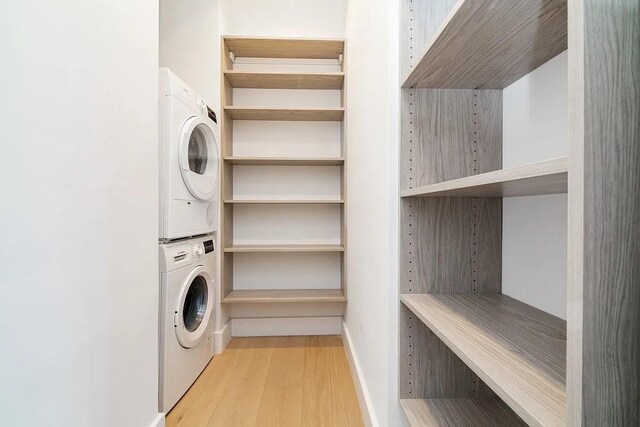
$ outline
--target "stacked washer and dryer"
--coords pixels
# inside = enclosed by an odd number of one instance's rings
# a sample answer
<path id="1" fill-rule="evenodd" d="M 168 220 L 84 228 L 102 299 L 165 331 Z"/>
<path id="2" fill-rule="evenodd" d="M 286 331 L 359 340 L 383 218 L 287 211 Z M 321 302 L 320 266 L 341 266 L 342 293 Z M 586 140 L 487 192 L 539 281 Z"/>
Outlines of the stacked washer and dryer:
<path id="1" fill-rule="evenodd" d="M 159 124 L 160 154 L 159 258 L 160 262 L 159 383 L 159 406 L 161 412 L 168 412 L 188 389 L 213 357 L 214 310 L 216 298 L 216 265 L 215 236 L 218 220 L 218 185 L 219 153 L 214 130 L 217 125 L 215 115 L 195 92 L 168 69 L 160 68 Z"/>

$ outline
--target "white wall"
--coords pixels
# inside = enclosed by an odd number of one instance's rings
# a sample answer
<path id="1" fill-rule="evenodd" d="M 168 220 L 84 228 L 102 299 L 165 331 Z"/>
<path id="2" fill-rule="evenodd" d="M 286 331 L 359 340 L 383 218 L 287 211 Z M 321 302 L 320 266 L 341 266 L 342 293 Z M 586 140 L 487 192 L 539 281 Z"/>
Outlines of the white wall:
<path id="1" fill-rule="evenodd" d="M 2 146 L 0 173 L 2 192 L 0 223 L 0 288 L 3 308 L 0 312 L 0 408 L 3 424 L 13 426 L 149 426 L 157 416 L 158 341 L 157 198 L 157 130 L 158 4 L 152 0 L 131 2 L 75 1 L 50 2 L 26 0 L 6 4 L 0 17 L 0 49 L 2 53 L 0 131 Z"/>
<path id="2" fill-rule="evenodd" d="M 218 0 L 160 0 L 160 50 L 160 66 L 169 68 L 192 88 L 219 115 L 220 85 L 220 47 L 219 4 Z"/>
<path id="3" fill-rule="evenodd" d="M 567 230 L 567 195 L 561 195 L 507 198 L 503 199 L 503 293 L 560 317 L 566 318 Z M 567 53 L 564 52 L 503 90 L 504 113 L 503 166 L 509 167 L 567 155 L 567 116 L 568 106 L 567 95 Z"/>
<path id="4" fill-rule="evenodd" d="M 259 1 L 251 0 L 221 0 L 221 11 L 222 35 L 242 35 L 288 37 L 324 37 L 331 38 L 342 37 L 344 32 L 345 0 L 263 0 Z"/>
<path id="5" fill-rule="evenodd" d="M 348 235 L 347 274 L 349 301 L 345 318 L 345 329 L 350 338 L 355 358 L 360 366 L 365 393 L 370 400 L 369 408 L 374 426 L 399 425 L 397 410 L 397 278 L 398 140 L 399 83 L 398 44 L 398 6 L 395 2 L 350 0 L 346 20 L 347 56 L 347 110 L 346 114 L 348 163 L 347 224 Z"/>

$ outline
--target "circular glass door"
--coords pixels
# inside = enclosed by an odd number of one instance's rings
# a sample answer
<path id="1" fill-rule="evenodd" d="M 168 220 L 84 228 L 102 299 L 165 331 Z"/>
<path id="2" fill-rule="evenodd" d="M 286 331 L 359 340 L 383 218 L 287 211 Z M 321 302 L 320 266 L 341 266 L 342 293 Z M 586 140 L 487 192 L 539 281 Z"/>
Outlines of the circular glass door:
<path id="1" fill-rule="evenodd" d="M 174 312 L 174 324 L 177 338 L 180 344 L 186 348 L 190 348 L 198 344 L 203 338 L 209 322 L 214 301 L 214 295 L 213 280 L 205 270 L 203 266 L 197 266 L 189 275 L 184 282 L 180 292 L 177 306 Z"/>
<path id="2" fill-rule="evenodd" d="M 185 300 L 182 310 L 182 318 L 185 328 L 189 332 L 194 332 L 201 325 L 207 311 L 208 297 L 208 291 L 206 281 L 203 277 L 199 275 L 194 278 L 186 293 Z"/>
<path id="3" fill-rule="evenodd" d="M 192 195 L 199 200 L 207 200 L 213 197 L 217 188 L 218 172 L 218 147 L 215 137 L 207 119 L 203 117 L 192 117 L 184 125 L 179 146 L 179 155 L 180 167 L 184 183 Z"/>

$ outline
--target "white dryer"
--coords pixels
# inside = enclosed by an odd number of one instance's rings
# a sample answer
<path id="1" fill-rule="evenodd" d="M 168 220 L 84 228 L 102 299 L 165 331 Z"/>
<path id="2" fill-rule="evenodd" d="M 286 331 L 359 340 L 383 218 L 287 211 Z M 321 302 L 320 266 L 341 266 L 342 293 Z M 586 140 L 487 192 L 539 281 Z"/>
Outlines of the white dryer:
<path id="1" fill-rule="evenodd" d="M 216 299 L 215 279 L 216 275 L 216 255 L 212 236 L 204 236 L 160 245 L 160 296 L 159 355 L 159 408 L 161 412 L 168 412 L 190 387 L 213 357 L 213 334 L 215 318 L 213 311 Z"/>
<path id="2" fill-rule="evenodd" d="M 160 68 L 159 124 L 160 162 L 159 167 L 160 179 L 159 210 L 160 214 L 159 231 L 159 240 L 165 241 L 210 233 L 217 230 L 218 214 L 218 192 L 219 150 L 215 135 L 217 125 L 214 121 L 215 116 L 198 95 L 167 68 Z"/>

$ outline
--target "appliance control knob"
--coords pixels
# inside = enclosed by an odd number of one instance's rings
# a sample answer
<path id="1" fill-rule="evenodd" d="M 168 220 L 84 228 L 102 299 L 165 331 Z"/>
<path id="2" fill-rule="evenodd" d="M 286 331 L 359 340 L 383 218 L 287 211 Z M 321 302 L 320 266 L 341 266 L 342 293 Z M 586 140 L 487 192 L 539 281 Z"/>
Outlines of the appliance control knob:
<path id="1" fill-rule="evenodd" d="M 204 253 L 202 245 L 198 245 L 200 244 L 193 246 L 193 251 L 196 256 L 200 256 Z"/>
<path id="2" fill-rule="evenodd" d="M 206 110 L 206 106 L 205 102 L 201 99 L 199 99 L 198 102 L 199 107 L 202 113 L 204 113 L 208 110 Z"/>

